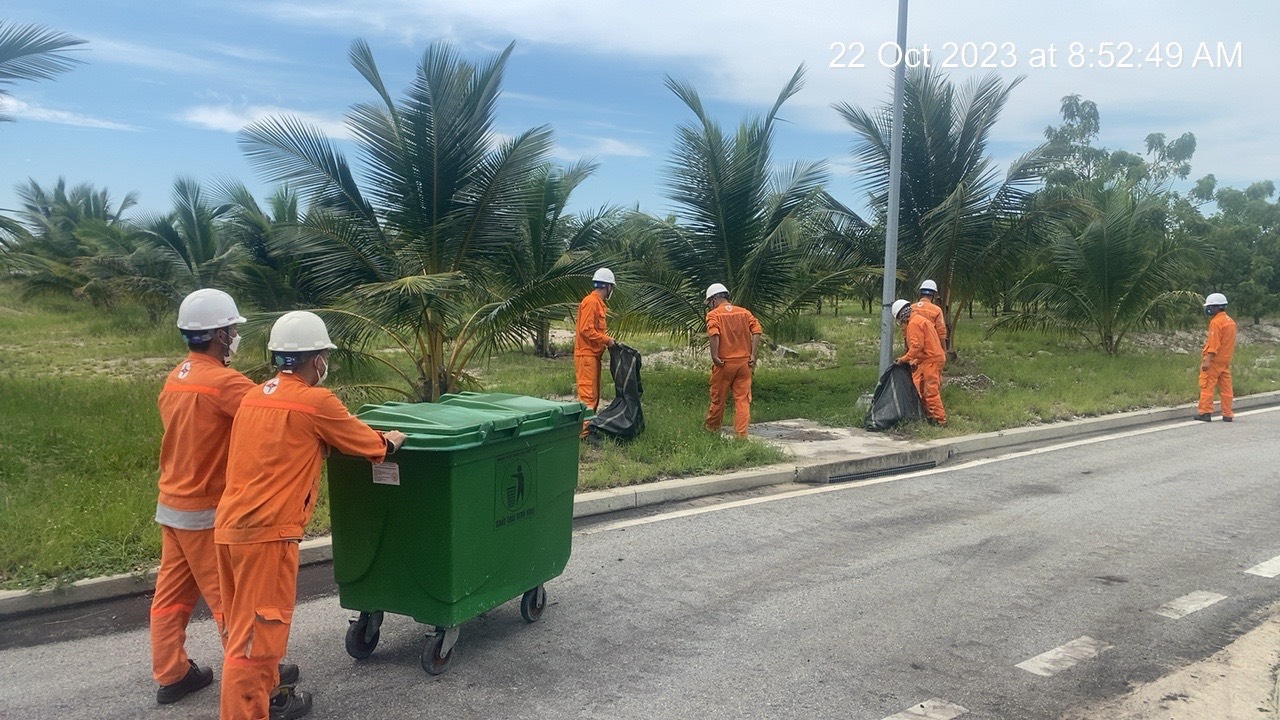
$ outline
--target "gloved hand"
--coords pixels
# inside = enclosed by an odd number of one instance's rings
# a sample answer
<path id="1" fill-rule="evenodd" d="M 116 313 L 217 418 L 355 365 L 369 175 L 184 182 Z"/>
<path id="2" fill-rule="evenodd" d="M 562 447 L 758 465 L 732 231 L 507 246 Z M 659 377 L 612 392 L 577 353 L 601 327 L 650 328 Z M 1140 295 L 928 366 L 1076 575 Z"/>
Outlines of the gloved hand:
<path id="1" fill-rule="evenodd" d="M 393 452 L 401 447 L 407 439 L 407 435 L 402 432 L 393 430 L 384 432 L 383 435 L 384 439 L 391 444 Z"/>

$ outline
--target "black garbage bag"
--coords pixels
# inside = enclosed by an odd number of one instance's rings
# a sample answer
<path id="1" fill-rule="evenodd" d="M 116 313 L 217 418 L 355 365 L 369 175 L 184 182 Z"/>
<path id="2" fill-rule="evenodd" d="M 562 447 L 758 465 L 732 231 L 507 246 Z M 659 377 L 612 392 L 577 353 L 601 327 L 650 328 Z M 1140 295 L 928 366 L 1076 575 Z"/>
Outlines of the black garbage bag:
<path id="1" fill-rule="evenodd" d="M 615 384 L 615 397 L 606 408 L 589 421 L 588 428 L 589 432 L 622 440 L 634 439 L 643 432 L 645 425 L 641 401 L 643 390 L 641 379 L 641 356 L 634 348 L 617 343 L 609 348 L 610 368 Z"/>
<path id="2" fill-rule="evenodd" d="M 868 431 L 882 432 L 901 422 L 919 420 L 925 417 L 918 393 L 912 380 L 911 370 L 906 366 L 896 364 L 890 366 L 881 376 L 875 389 L 871 405 L 865 420 L 865 426 Z"/>

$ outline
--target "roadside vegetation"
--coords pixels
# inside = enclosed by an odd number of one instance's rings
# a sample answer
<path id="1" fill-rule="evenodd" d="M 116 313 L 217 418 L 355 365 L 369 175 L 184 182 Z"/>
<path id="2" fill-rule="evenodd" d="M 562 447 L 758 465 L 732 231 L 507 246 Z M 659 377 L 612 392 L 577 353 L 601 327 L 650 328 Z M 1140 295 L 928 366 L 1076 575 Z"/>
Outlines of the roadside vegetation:
<path id="1" fill-rule="evenodd" d="M 159 428 L 154 402 L 164 374 L 183 352 L 172 319 L 184 294 L 209 285 L 230 291 L 249 318 L 237 367 L 260 379 L 266 374 L 265 336 L 275 316 L 297 308 L 324 315 L 341 350 L 331 383 L 351 406 L 394 398 L 430 402 L 457 390 L 478 389 L 572 398 L 571 316 L 597 267 L 610 266 L 620 280 L 610 304 L 610 329 L 644 354 L 646 433 L 631 444 L 584 448 L 580 487 L 592 489 L 761 465 L 782 459 L 771 446 L 699 433 L 707 390 L 702 291 L 720 281 L 763 320 L 767 339 L 798 351 L 764 357 L 756 377 L 753 421 L 803 417 L 843 427 L 862 423 L 855 402 L 876 380 L 888 165 L 889 108 L 852 98 L 830 110 L 846 121 L 856 166 L 857 203 L 834 197 L 849 179 L 833 177 L 823 162 L 778 163 L 772 154 L 792 98 L 803 91 L 805 69 L 796 68 L 771 105 L 737 118 L 716 118 L 691 83 L 669 75 L 665 84 L 689 112 L 675 128 L 663 188 L 674 211 L 660 217 L 620 205 L 578 210 L 571 196 L 598 168 L 590 157 L 564 165 L 553 162 L 554 128 L 534 127 L 509 137 L 498 135 L 503 80 L 512 50 L 473 60 L 444 43 L 426 47 L 413 80 L 400 94 L 385 85 L 372 48 L 357 39 L 347 51 L 352 70 L 366 81 L 365 95 L 350 98 L 351 159 L 319 129 L 288 115 L 261 120 L 240 132 L 240 148 L 274 188 L 261 200 L 235 179 L 175 178 L 168 212 L 141 212 L 134 197 L 86 182 L 30 178 L 18 186 L 19 208 L 0 217 L 0 544 L 0 587 L 27 586 L 149 566 L 159 547 L 152 518 Z M 996 166 L 988 147 L 999 139 L 999 115 L 1020 81 L 991 74 L 957 85 L 946 74 L 922 69 L 907 74 L 898 288 L 907 298 L 925 277 L 937 280 L 951 333 L 944 397 L 951 419 L 947 428 L 907 427 L 903 434 L 930 438 L 1190 401 L 1195 393 L 1204 294 L 1226 292 L 1243 337 L 1233 370 L 1238 395 L 1277 388 L 1275 312 L 1280 285 L 1280 204 L 1271 181 L 1220 189 L 1211 173 L 1190 184 L 1195 136 L 1150 133 L 1141 152 L 1098 147 L 1101 111 L 1079 94 L 1061 99 L 1059 121 L 1005 169 Z M 0 95 L 16 80 L 49 80 L 76 64 L 63 52 L 81 41 L 46 29 L 0 24 Z M 311 531 L 324 532 L 328 521 L 323 501 Z"/>
<path id="2" fill-rule="evenodd" d="M 165 374 L 185 351 L 170 322 L 153 324 L 142 306 L 125 304 L 107 313 L 87 308 L 73 299 L 53 297 L 23 300 L 13 282 L 0 282 L 0 465 L 0 588 L 30 587 L 110 573 L 145 570 L 158 558 L 159 540 L 153 521 L 160 431 L 155 401 Z M 905 436 L 936 438 L 1193 401 L 1202 329 L 1198 325 L 1132 337 L 1129 351 L 1113 357 L 1098 354 L 1087 342 L 1026 331 L 985 334 L 992 319 L 979 316 L 959 328 L 967 351 L 949 365 L 943 395 L 952 418 L 947 429 L 911 425 L 900 432 Z M 584 490 L 763 465 L 784 460 L 782 453 L 759 441 L 737 442 L 700 431 L 708 391 L 705 349 L 691 349 L 667 335 L 635 332 L 623 338 L 643 352 L 647 431 L 636 442 L 584 448 L 579 487 Z M 757 422 L 802 417 L 835 426 L 860 426 L 864 414 L 855 407 L 857 397 L 875 382 L 879 319 L 847 302 L 839 315 L 801 315 L 810 336 L 791 345 L 799 357 L 765 356 L 757 375 L 752 419 Z M 557 357 L 541 358 L 531 344 L 496 354 L 473 369 L 483 390 L 569 399 L 574 389 L 568 324 L 558 324 L 549 332 Z M 1242 323 L 1234 373 L 1238 395 L 1280 389 L 1280 325 Z M 347 365 L 334 372 L 336 384 L 380 383 L 385 367 Z M 262 358 L 247 350 L 236 359 L 240 368 L 263 378 Z M 328 510 L 322 499 L 310 532 L 327 531 Z M 344 391 L 355 408 L 363 400 Z"/>

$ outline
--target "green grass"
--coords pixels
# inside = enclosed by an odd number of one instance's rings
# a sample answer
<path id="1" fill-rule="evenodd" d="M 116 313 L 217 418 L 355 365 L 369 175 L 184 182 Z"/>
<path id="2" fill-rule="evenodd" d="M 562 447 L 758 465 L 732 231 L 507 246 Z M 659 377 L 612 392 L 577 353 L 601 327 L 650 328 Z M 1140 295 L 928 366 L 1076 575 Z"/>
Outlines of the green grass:
<path id="1" fill-rule="evenodd" d="M 158 556 L 159 534 L 153 520 L 160 426 L 154 402 L 165 374 L 185 352 L 169 321 L 155 325 L 136 307 L 97 312 L 69 299 L 21 300 L 10 285 L 0 283 L 0 474 L 0 588 L 28 587 L 150 567 Z M 958 330 L 959 360 L 948 364 L 943 395 L 950 418 L 949 428 L 907 427 L 898 434 L 936 438 L 1194 400 L 1201 329 L 1158 337 L 1149 350 L 1134 343 L 1123 356 L 1108 358 L 1076 341 L 1029 333 L 984 334 L 984 320 L 963 320 Z M 763 465 L 783 459 L 778 451 L 758 441 L 737 442 L 699 431 L 707 404 L 708 362 L 705 349 L 691 351 L 663 336 L 624 337 L 644 354 L 646 433 L 635 442 L 583 448 L 580 488 L 593 489 Z M 854 408 L 858 394 L 872 390 L 877 372 L 878 317 L 850 314 L 806 318 L 791 325 L 799 358 L 763 357 L 754 386 L 753 421 L 804 417 L 835 426 L 860 426 L 863 414 Z M 541 359 L 527 351 L 504 353 L 473 368 L 484 390 L 572 399 L 574 384 L 572 357 Z M 1280 388 L 1280 363 L 1275 362 L 1276 342 L 1247 342 L 1267 335 L 1243 324 L 1233 369 L 1238 396 Z M 309 533 L 328 530 L 327 497 L 323 494 Z M 245 352 L 236 365 L 251 368 L 260 362 Z M 339 369 L 333 382 L 354 379 Z M 613 395 L 606 373 L 605 403 Z"/>

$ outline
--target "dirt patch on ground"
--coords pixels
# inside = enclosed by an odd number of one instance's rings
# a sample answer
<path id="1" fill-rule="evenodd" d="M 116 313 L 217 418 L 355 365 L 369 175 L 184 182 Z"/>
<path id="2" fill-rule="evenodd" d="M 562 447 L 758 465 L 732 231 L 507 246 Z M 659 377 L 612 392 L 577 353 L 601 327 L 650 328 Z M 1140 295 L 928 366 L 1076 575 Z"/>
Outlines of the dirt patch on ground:
<path id="1" fill-rule="evenodd" d="M 1153 682 L 1136 687 L 1127 695 L 1093 706 L 1074 710 L 1062 716 L 1062 720 L 1214 720 L 1249 718 L 1275 718 L 1279 716 L 1276 673 L 1280 660 L 1280 605 L 1275 605 L 1267 621 L 1209 658 L 1182 668 Z"/>
<path id="2" fill-rule="evenodd" d="M 709 369 L 711 363 L 706 351 L 695 352 L 691 350 L 664 350 L 644 355 L 642 359 L 644 368 L 656 370 L 667 368 L 692 369 Z"/>
<path id="3" fill-rule="evenodd" d="M 1198 355 L 1201 351 L 1205 340 L 1205 330 L 1201 328 L 1195 329 L 1182 329 L 1174 331 L 1135 333 L 1129 335 L 1125 342 L 1138 349 Z M 1255 325 L 1248 319 L 1242 321 L 1237 318 L 1237 343 L 1241 345 L 1260 344 L 1280 344 L 1280 327 L 1268 321 Z"/>
<path id="4" fill-rule="evenodd" d="M 980 373 L 975 375 L 965 375 L 950 377 L 944 375 L 943 386 L 950 386 L 959 387 L 972 392 L 984 392 L 994 386 L 994 382 L 990 377 Z"/>
<path id="5" fill-rule="evenodd" d="M 102 360 L 86 367 L 76 368 L 66 368 L 67 372 L 75 373 L 78 371 L 112 377 L 132 378 L 143 377 L 161 377 L 176 364 L 175 358 L 155 357 L 146 358 L 121 358 Z"/>
<path id="6" fill-rule="evenodd" d="M 836 347 L 826 341 L 784 346 L 792 352 L 780 356 L 779 350 L 761 347 L 757 362 L 757 367 L 768 366 L 815 369 L 834 367 L 838 364 Z M 665 368 L 698 369 L 710 371 L 710 358 L 705 347 L 691 350 L 674 350 L 666 349 L 643 356 L 644 368 L 659 370 Z"/>
<path id="7" fill-rule="evenodd" d="M 800 344 L 793 347 L 799 354 L 799 361 L 813 368 L 822 368 L 833 367 L 837 365 L 837 351 L 835 346 L 827 342 L 820 341 Z"/>

